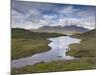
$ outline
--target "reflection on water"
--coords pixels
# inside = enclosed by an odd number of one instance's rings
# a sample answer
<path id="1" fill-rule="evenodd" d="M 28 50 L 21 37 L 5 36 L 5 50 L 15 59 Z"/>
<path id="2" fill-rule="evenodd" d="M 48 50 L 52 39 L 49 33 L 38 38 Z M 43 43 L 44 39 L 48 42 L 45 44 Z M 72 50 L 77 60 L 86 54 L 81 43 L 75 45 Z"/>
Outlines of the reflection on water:
<path id="1" fill-rule="evenodd" d="M 68 55 L 66 56 L 65 52 L 66 53 L 69 49 L 69 47 L 68 46 L 73 43 L 79 43 L 80 41 L 80 39 L 72 38 L 68 36 L 64 36 L 60 37 L 52 38 L 47 39 L 51 41 L 48 45 L 49 46 L 52 48 L 48 51 L 40 53 L 35 54 L 32 56 L 24 58 L 19 58 L 21 59 L 13 60 L 11 63 L 13 69 L 13 67 L 18 68 L 23 67 L 28 65 L 32 65 L 40 62 L 48 62 L 56 60 L 71 60 L 75 58 Z"/>

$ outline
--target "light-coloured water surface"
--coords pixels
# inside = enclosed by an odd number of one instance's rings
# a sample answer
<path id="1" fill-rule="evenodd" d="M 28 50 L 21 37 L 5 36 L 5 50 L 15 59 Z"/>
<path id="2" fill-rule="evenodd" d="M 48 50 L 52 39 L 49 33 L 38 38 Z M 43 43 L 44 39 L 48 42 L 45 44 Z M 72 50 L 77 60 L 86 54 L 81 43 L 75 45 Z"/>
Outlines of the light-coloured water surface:
<path id="1" fill-rule="evenodd" d="M 29 65 L 33 65 L 37 63 L 44 62 L 48 62 L 58 60 L 69 60 L 76 59 L 74 57 L 67 55 L 66 56 L 66 52 L 70 49 L 69 46 L 70 44 L 75 43 L 80 43 L 81 40 L 80 39 L 72 38 L 68 36 L 60 36 L 62 37 L 50 38 L 47 40 L 52 41 L 47 45 L 51 47 L 52 48 L 48 51 L 40 53 L 35 54 L 29 57 L 22 58 L 14 60 L 12 60 L 11 64 L 12 68 L 19 68 Z"/>

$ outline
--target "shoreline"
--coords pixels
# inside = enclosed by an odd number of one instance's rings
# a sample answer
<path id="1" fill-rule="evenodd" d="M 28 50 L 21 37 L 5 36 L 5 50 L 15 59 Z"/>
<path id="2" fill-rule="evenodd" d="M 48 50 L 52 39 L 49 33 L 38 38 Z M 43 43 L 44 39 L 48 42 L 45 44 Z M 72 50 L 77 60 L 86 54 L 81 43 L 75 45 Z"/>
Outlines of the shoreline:
<path id="1" fill-rule="evenodd" d="M 49 50 L 50 48 L 48 45 L 49 42 L 50 44 L 50 41 L 46 39 L 52 37 L 64 36 L 64 34 L 52 33 L 45 33 L 47 32 L 44 33 L 40 32 L 42 33 L 36 32 L 31 32 L 27 30 L 24 29 L 20 29 L 16 28 L 18 29 L 14 28 L 16 29 L 12 29 L 12 41 L 11 39 L 12 45 L 11 43 L 12 47 L 11 45 L 12 48 L 11 53 L 11 60 L 16 59 L 18 59 L 24 57 L 30 56 L 34 54 L 44 52 Z"/>

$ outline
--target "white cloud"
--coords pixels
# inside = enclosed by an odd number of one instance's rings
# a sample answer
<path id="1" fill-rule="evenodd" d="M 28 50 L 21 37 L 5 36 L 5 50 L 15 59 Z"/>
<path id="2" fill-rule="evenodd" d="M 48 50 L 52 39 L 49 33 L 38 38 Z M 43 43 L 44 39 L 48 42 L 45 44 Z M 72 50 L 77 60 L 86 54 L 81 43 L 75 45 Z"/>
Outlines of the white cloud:
<path id="1" fill-rule="evenodd" d="M 36 29 L 40 27 L 42 27 L 38 24 L 33 25 L 31 22 L 29 25 L 29 22 L 27 26 L 26 24 L 24 27 L 26 29 Z"/>
<path id="2" fill-rule="evenodd" d="M 12 27 L 16 28 L 15 27 L 18 27 L 18 28 L 26 28 L 26 29 L 30 29 L 31 28 L 31 29 L 33 28 L 33 29 L 35 29 L 37 28 L 40 27 L 40 22 L 39 19 L 37 20 L 37 19 L 35 19 L 34 17 L 40 16 L 40 12 L 38 10 L 29 10 L 29 12 L 27 14 L 24 15 L 24 14 L 19 13 L 18 11 L 15 10 L 12 10 Z M 41 23 L 43 23 L 43 21 L 41 21 Z M 29 20 L 30 18 L 31 20 Z M 31 17 L 31 18 L 30 17 Z"/>
<path id="3" fill-rule="evenodd" d="M 73 6 L 68 6 L 66 7 L 65 7 L 59 11 L 61 14 L 70 14 L 74 12 Z"/>
<path id="4" fill-rule="evenodd" d="M 91 29 L 95 28 L 95 22 L 91 22 L 90 20 L 90 22 L 84 19 L 72 18 L 61 18 L 63 19 L 59 19 L 59 21 L 56 25 L 62 26 L 69 25 L 69 26 L 72 25 L 76 25 L 81 27 L 85 27 L 86 28 Z"/>
<path id="5" fill-rule="evenodd" d="M 63 26 L 68 25 L 76 25 L 80 23 L 80 21 L 78 19 L 74 18 L 63 18 L 59 20 L 59 25 Z"/>
<path id="6" fill-rule="evenodd" d="M 13 3 L 12 14 L 12 27 L 19 27 L 28 29 L 32 28 L 30 29 L 36 29 L 42 26 L 59 26 L 72 25 L 76 25 L 92 29 L 93 28 L 95 27 L 95 12 L 96 11 L 92 12 L 91 11 L 86 9 L 86 11 L 84 8 L 84 10 L 77 8 L 73 8 L 75 7 L 70 5 L 69 7 L 68 5 L 63 7 L 59 8 L 60 7 L 52 4 L 47 4 L 49 3 L 45 4 L 37 3 L 30 4 L 32 3 L 25 3 L 27 2 L 22 3 L 18 2 L 19 3 L 15 3 L 15 6 Z M 51 14 L 50 12 L 51 10 Z M 46 15 L 45 13 L 46 11 Z"/>
<path id="7" fill-rule="evenodd" d="M 32 9 L 34 10 L 29 10 L 27 14 L 24 16 L 28 17 L 31 16 L 36 17 L 41 15 L 42 14 L 38 11 L 40 10 Z"/>
<path id="8" fill-rule="evenodd" d="M 55 18 L 55 16 L 53 15 L 43 15 L 43 18 L 47 20 L 51 20 Z"/>
<path id="9" fill-rule="evenodd" d="M 69 6 L 67 7 L 66 7 L 59 11 L 60 12 L 62 17 L 59 19 L 59 21 L 58 25 L 62 26 L 69 25 L 75 25 L 87 28 L 91 29 L 95 28 L 95 12 L 90 12 L 90 10 L 85 9 L 87 10 L 77 9 L 73 8 L 73 6 Z M 64 16 L 63 17 L 63 15 L 64 15 Z"/>

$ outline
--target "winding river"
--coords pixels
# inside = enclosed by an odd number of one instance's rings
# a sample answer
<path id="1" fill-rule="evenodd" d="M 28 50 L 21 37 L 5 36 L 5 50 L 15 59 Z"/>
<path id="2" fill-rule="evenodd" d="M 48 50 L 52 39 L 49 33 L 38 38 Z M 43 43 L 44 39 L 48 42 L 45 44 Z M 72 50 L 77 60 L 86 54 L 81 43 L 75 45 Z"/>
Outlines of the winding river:
<path id="1" fill-rule="evenodd" d="M 29 57 L 22 58 L 14 60 L 11 61 L 11 67 L 14 68 L 19 68 L 29 65 L 33 65 L 37 63 L 44 62 L 48 62 L 58 60 L 69 60 L 76 59 L 74 57 L 67 55 L 66 54 L 67 51 L 70 50 L 69 45 L 73 43 L 80 43 L 81 40 L 79 39 L 74 38 L 67 36 L 63 36 L 59 37 L 53 38 L 48 38 L 49 41 L 52 41 L 47 45 L 51 47 L 52 48 L 48 51 L 40 53 L 35 54 Z"/>

